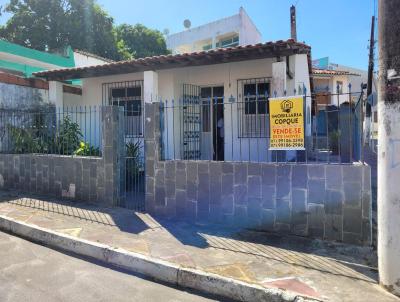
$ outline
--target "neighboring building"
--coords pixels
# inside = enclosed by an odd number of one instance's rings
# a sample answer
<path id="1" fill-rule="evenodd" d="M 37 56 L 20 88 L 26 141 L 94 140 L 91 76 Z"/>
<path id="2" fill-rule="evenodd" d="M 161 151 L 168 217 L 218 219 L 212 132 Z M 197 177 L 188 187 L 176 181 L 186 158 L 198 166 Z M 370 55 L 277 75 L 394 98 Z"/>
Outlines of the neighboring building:
<path id="1" fill-rule="evenodd" d="M 181 110 L 168 107 L 164 113 L 170 117 L 164 121 L 165 130 L 163 134 L 166 147 L 169 151 L 164 154 L 165 158 L 178 156 L 183 159 L 193 158 L 204 159 L 217 159 L 215 149 L 219 146 L 219 160 L 240 160 L 271 161 L 271 154 L 268 150 L 269 140 L 269 119 L 267 95 L 283 96 L 286 91 L 292 91 L 296 88 L 299 95 L 304 91 L 310 92 L 310 46 L 290 40 L 269 43 L 198 52 L 190 54 L 159 56 L 82 68 L 70 68 L 41 72 L 34 74 L 50 81 L 50 94 L 55 95 L 54 102 L 57 106 L 70 106 L 75 104 L 64 98 L 61 89 L 62 81 L 78 78 L 82 79 L 82 102 L 78 105 L 123 105 L 127 112 L 126 125 L 137 125 L 126 129 L 126 135 L 130 137 L 143 138 L 144 112 L 144 102 L 161 101 L 166 105 L 184 105 Z M 307 96 L 305 135 L 311 136 L 311 97 Z M 216 110 L 209 98 L 218 99 L 218 103 L 223 110 Z M 196 112 L 187 112 L 184 102 L 188 102 Z M 222 124 L 224 128 L 224 135 L 218 134 L 217 127 Z M 86 125 L 80 125 L 84 132 Z"/>
<path id="2" fill-rule="evenodd" d="M 243 8 L 241 7 L 238 14 L 196 27 L 187 29 L 187 30 L 167 36 L 166 42 L 167 44 L 167 48 L 171 50 L 173 54 L 178 54 L 194 52 L 208 50 L 218 48 L 235 47 L 235 46 L 261 43 L 262 39 L 261 34 Z"/>
<path id="3" fill-rule="evenodd" d="M 87 66 L 98 65 L 106 63 L 110 63 L 114 62 L 113 60 L 101 57 L 97 55 L 84 51 L 76 49 L 73 52 L 75 67 L 82 67 Z"/>
<path id="4" fill-rule="evenodd" d="M 316 105 L 319 107 L 318 110 L 327 105 L 333 105 L 338 106 L 345 102 L 350 102 L 350 97 L 352 102 L 356 102 L 359 96 L 360 87 L 354 86 L 354 79 L 361 76 L 359 74 L 353 73 L 347 72 L 349 71 L 337 70 L 321 69 L 313 68 L 312 73 L 314 89 L 316 100 Z M 355 93 L 350 96 L 349 94 L 349 83 L 351 83 L 351 91 Z M 357 84 L 359 81 L 357 78 Z"/>
<path id="5" fill-rule="evenodd" d="M 41 104 L 46 104 L 50 102 L 51 95 L 49 95 L 49 83 L 40 79 L 34 79 L 31 75 L 35 72 L 62 68 L 83 67 L 83 66 L 96 65 L 113 62 L 111 60 L 105 59 L 95 55 L 77 50 L 73 51 L 70 47 L 65 48 L 62 54 L 39 51 L 0 39 L 0 108 L 28 108 L 37 106 Z M 69 83 L 65 83 L 62 89 L 65 97 L 70 99 L 77 103 L 81 101 L 81 83 L 79 79 L 72 79 Z"/>
<path id="6" fill-rule="evenodd" d="M 329 62 L 329 57 L 325 57 L 318 59 L 312 61 L 313 69 L 312 75 L 313 77 L 314 90 L 316 94 L 317 106 L 333 105 L 337 106 L 345 102 L 350 102 L 349 96 L 350 98 L 349 92 L 352 92 L 351 97 L 351 101 L 354 102 L 358 100 L 361 90 L 362 84 L 367 84 L 367 71 L 362 70 L 347 66 L 337 64 Z M 351 91 L 349 85 L 349 84 L 351 84 Z M 340 95 L 338 96 L 338 91 Z"/>
<path id="7" fill-rule="evenodd" d="M 61 68 L 79 67 L 109 63 L 113 61 L 89 53 L 78 50 L 72 50 L 72 48 L 68 46 L 60 53 L 53 53 L 40 51 L 26 47 L 0 39 L 0 71 L 28 78 L 32 76 L 32 73 L 45 70 L 49 70 Z"/>

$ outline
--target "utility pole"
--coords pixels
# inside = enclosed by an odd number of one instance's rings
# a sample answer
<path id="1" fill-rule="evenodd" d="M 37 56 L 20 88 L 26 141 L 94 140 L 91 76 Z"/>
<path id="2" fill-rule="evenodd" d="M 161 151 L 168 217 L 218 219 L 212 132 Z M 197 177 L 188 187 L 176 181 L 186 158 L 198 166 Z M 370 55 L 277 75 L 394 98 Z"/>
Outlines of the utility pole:
<path id="1" fill-rule="evenodd" d="M 378 265 L 381 285 L 394 294 L 400 296 L 400 180 L 400 34 L 400 8 L 398 0 L 379 0 L 379 18 L 378 22 L 379 38 L 379 74 L 378 107 L 378 197 L 377 201 L 378 209 Z"/>
<path id="2" fill-rule="evenodd" d="M 371 29 L 370 41 L 369 52 L 369 61 L 368 70 L 367 91 L 367 98 L 372 92 L 373 79 L 374 63 L 374 57 L 375 39 L 374 35 L 375 25 L 375 16 L 372 16 Z M 369 117 L 371 116 L 371 108 L 370 104 L 367 103 L 366 108 L 366 116 Z"/>
<path id="3" fill-rule="evenodd" d="M 374 35 L 375 25 L 375 16 L 372 16 L 371 29 L 370 41 L 369 52 L 368 76 L 367 83 L 367 97 L 369 97 L 372 93 L 373 78 L 374 64 L 374 57 L 375 39 Z M 365 125 L 364 123 L 365 134 L 365 138 L 364 142 L 368 145 L 370 140 L 371 134 L 371 104 L 367 102 L 366 104 Z"/>

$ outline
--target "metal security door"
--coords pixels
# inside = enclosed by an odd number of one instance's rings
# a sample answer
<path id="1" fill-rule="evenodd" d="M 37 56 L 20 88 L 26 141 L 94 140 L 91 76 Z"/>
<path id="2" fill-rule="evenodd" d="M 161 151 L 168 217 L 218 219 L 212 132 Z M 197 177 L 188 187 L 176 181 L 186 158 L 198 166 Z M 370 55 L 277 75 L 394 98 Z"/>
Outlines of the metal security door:
<path id="1" fill-rule="evenodd" d="M 181 147 L 182 153 L 182 159 L 189 160 L 201 159 L 201 116 L 200 93 L 200 88 L 201 87 L 189 84 L 184 84 L 183 87 L 182 102 L 181 106 L 182 110 L 182 132 L 181 130 L 182 143 Z"/>

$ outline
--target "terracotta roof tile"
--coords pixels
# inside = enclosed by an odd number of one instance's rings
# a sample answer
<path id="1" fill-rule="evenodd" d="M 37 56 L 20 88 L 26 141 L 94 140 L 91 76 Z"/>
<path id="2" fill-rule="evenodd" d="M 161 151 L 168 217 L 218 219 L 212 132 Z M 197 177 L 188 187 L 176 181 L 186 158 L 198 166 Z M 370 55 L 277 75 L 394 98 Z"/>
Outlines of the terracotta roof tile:
<path id="1" fill-rule="evenodd" d="M 35 76 L 44 77 L 48 79 L 59 80 L 73 79 L 106 75 L 119 74 L 151 70 L 157 70 L 171 68 L 177 68 L 189 66 L 196 66 L 216 64 L 282 56 L 296 54 L 310 54 L 311 48 L 307 45 L 290 39 L 286 41 L 280 40 L 275 42 L 259 43 L 258 44 L 216 49 L 205 51 L 196 52 L 172 55 L 163 55 L 110 63 L 84 67 L 66 68 L 34 73 Z"/>
<path id="2" fill-rule="evenodd" d="M 319 76 L 317 75 L 326 76 L 345 75 L 356 76 L 360 76 L 359 74 L 353 73 L 347 71 L 337 70 L 333 70 L 323 69 L 313 68 L 312 71 L 312 75 Z"/>

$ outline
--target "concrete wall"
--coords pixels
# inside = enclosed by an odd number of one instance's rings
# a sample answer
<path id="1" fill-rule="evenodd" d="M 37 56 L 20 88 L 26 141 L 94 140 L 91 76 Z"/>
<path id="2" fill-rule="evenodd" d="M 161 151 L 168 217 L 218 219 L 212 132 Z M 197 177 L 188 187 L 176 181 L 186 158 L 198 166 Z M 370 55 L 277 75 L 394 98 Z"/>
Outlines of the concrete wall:
<path id="1" fill-rule="evenodd" d="M 150 213 L 161 216 L 185 219 L 191 222 L 214 222 L 272 231 L 281 232 L 358 244 L 371 244 L 371 194 L 370 167 L 363 165 L 308 165 L 232 162 L 196 161 L 159 161 L 159 128 L 152 123 L 158 120 L 158 104 L 146 104 L 146 135 L 145 139 L 146 161 L 146 207 Z"/>
<path id="2" fill-rule="evenodd" d="M 103 144 L 102 157 L 81 157 L 44 154 L 0 154 L 0 189 L 13 189 L 22 191 L 70 198 L 74 200 L 79 200 L 93 202 L 109 206 L 116 205 L 120 202 L 124 185 L 122 153 L 124 149 L 122 119 L 123 112 L 115 107 L 102 107 L 102 122 Z"/>
<path id="3" fill-rule="evenodd" d="M 35 88 L 24 86 L 2 83 L 0 83 L 0 108 L 15 109 L 23 109 L 36 108 L 39 106 L 45 105 L 49 103 L 48 94 L 48 90 Z"/>

